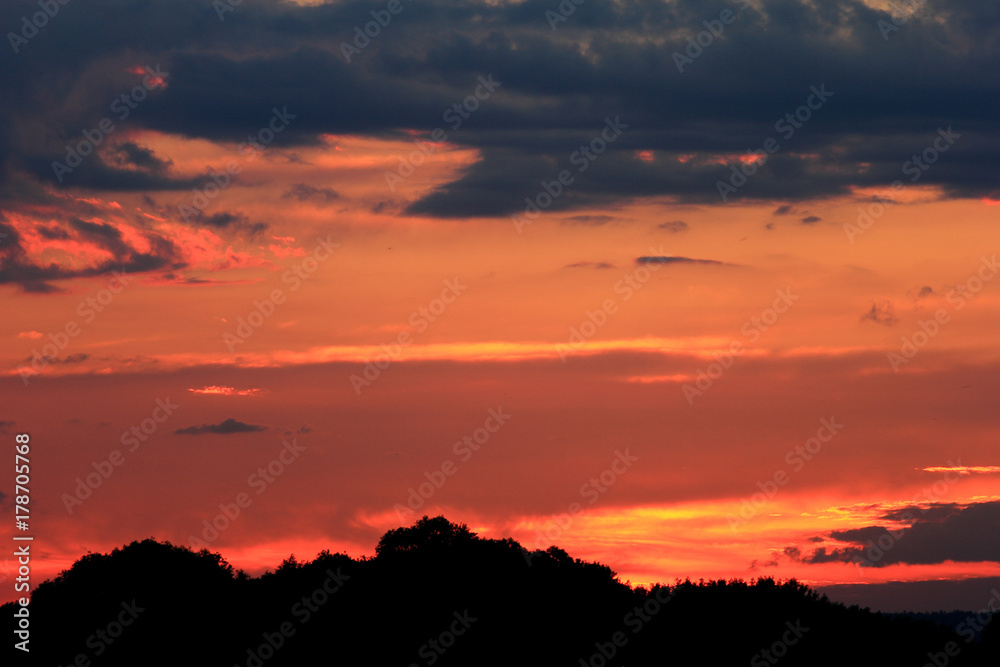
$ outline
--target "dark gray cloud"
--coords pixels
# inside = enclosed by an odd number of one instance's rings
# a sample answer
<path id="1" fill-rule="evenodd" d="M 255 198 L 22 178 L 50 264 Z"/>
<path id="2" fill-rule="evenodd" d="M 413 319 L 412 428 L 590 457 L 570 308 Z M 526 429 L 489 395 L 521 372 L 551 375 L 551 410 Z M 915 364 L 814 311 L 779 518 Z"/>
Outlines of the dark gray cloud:
<path id="1" fill-rule="evenodd" d="M 171 160 L 158 157 L 151 149 L 131 141 L 124 141 L 111 148 L 106 155 L 107 160 L 115 167 L 132 167 L 154 173 L 161 174 L 167 171 L 173 164 Z"/>
<path id="2" fill-rule="evenodd" d="M 247 216 L 240 212 L 223 211 L 207 216 L 202 219 L 203 223 L 210 227 L 221 228 L 237 225 L 247 224 L 248 220 Z"/>
<path id="3" fill-rule="evenodd" d="M 923 507 L 917 506 L 890 511 L 885 517 L 912 523 L 909 527 L 889 529 L 883 526 L 873 526 L 857 529 L 831 532 L 827 538 L 852 545 L 829 549 L 822 547 L 799 560 L 809 563 L 842 562 L 855 563 L 865 567 L 882 567 L 895 564 L 933 564 L 947 561 L 968 562 L 1000 562 L 1000 501 L 973 504 L 960 508 L 953 504 L 940 504 Z"/>
<path id="4" fill-rule="evenodd" d="M 84 188 L 94 190 L 123 191 L 151 191 L 184 190 L 201 187 L 210 182 L 206 176 L 195 176 L 188 178 L 172 178 L 159 171 L 136 169 L 115 165 L 122 162 L 112 153 L 110 163 L 105 161 L 99 156 L 94 158 L 86 159 L 69 174 L 61 174 L 62 182 L 51 165 L 55 161 L 65 160 L 65 155 L 28 155 L 23 157 L 23 172 L 40 181 L 51 186 Z"/>
<path id="5" fill-rule="evenodd" d="M 872 302 L 871 308 L 862 314 L 860 318 L 861 322 L 869 321 L 878 324 L 891 327 L 898 323 L 898 319 L 895 314 L 895 309 L 892 301 L 886 301 L 879 303 Z"/>
<path id="6" fill-rule="evenodd" d="M 38 225 L 35 230 L 44 238 L 51 240 L 67 240 L 71 238 L 69 234 L 66 230 L 52 226 Z"/>
<path id="7" fill-rule="evenodd" d="M 956 503 L 936 503 L 928 506 L 909 506 L 887 511 L 882 516 L 883 520 L 891 521 L 914 522 L 918 516 L 921 522 L 939 522 L 961 512 L 962 506 Z"/>
<path id="8" fill-rule="evenodd" d="M 267 430 L 266 426 L 255 425 L 242 422 L 231 418 L 229 418 L 218 424 L 204 424 L 177 429 L 174 433 L 181 434 L 201 435 L 206 434 L 227 434 L 257 432 Z"/>
<path id="9" fill-rule="evenodd" d="M 697 259 L 680 256 L 641 256 L 635 259 L 638 264 L 690 264 L 713 265 L 717 265 L 732 266 L 727 263 L 715 260 Z"/>
<path id="10" fill-rule="evenodd" d="M 40 264 L 29 258 L 22 244 L 20 235 L 13 225 L 0 222 L 0 233 L 4 241 L 0 246 L 0 284 L 13 284 L 30 293 L 49 293 L 61 291 L 52 282 L 66 279 L 104 275 L 116 270 L 128 273 L 139 273 L 172 266 L 178 268 L 184 265 L 178 259 L 177 249 L 172 241 L 149 231 L 142 232 L 151 247 L 150 252 L 139 252 L 124 241 L 121 232 L 111 225 L 100 223 L 90 223 L 71 216 L 63 232 L 68 239 L 73 237 L 68 230 L 73 230 L 81 241 L 90 242 L 111 253 L 113 257 L 84 268 L 61 267 L 55 264 Z M 50 231 L 49 236 L 62 238 L 62 234 Z"/>
<path id="11" fill-rule="evenodd" d="M 884 39 L 877 25 L 891 16 L 858 0 L 773 0 L 746 11 L 680 72 L 672 56 L 733 2 L 682 0 L 660 3 L 584 3 L 554 32 L 544 17 L 552 0 L 499 3 L 441 0 L 411 3 L 348 64 L 339 44 L 352 40 L 354 27 L 370 20 L 371 3 L 357 0 L 313 6 L 284 3 L 241 3 L 221 23 L 211 2 L 120 0 L 84 6 L 69 3 L 17 53 L 8 48 L 0 56 L 4 76 L 0 106 L 0 178 L 21 174 L 56 187 L 141 191 L 184 190 L 202 184 L 203 175 L 170 176 L 169 159 L 129 142 L 89 157 L 59 184 L 50 165 L 104 117 L 113 118 L 118 132 L 146 129 L 234 143 L 265 126 L 275 106 L 297 116 L 274 142 L 285 147 L 318 143 L 322 133 L 404 138 L 403 130 L 446 127 L 441 113 L 473 92 L 481 75 L 503 83 L 448 139 L 478 149 L 482 159 L 404 211 L 436 217 L 499 216 L 516 213 L 563 169 L 570 169 L 575 179 L 552 204 L 552 211 L 613 204 L 632 198 L 662 196 L 693 202 L 721 203 L 715 183 L 732 173 L 719 157 L 740 155 L 774 137 L 781 146 L 730 199 L 793 201 L 849 193 L 856 186 L 886 187 L 897 178 L 909 183 L 904 164 L 933 144 L 941 127 L 961 135 L 920 178 L 919 185 L 936 185 L 949 197 L 1000 197 L 1000 130 L 992 113 L 1000 99 L 1000 84 L 993 75 L 1000 52 L 1000 14 L 991 3 L 941 0 Z M 114 100 L 142 82 L 129 68 L 161 65 L 168 79 L 120 120 L 111 110 Z M 581 172 L 572 156 L 599 136 L 606 119 L 619 116 L 629 127 Z M 835 93 L 792 134 L 775 123 L 807 102 L 813 85 Z M 0 7 L 0 24 L 12 26 L 39 9 L 35 0 L 13 0 Z M 656 160 L 639 159 L 638 151 L 652 151 Z"/>
<path id="12" fill-rule="evenodd" d="M 68 365 L 81 363 L 89 359 L 91 355 L 84 353 L 75 353 L 65 357 L 47 356 L 43 357 L 46 362 L 51 365 Z M 26 358 L 21 363 L 30 364 L 34 357 L 30 356 Z"/>
<path id="13" fill-rule="evenodd" d="M 303 201 L 314 200 L 319 202 L 328 203 L 337 199 L 340 197 L 339 193 L 332 188 L 328 187 L 317 187 L 302 183 L 296 183 L 289 190 L 283 194 L 283 198 L 294 198 L 299 201 Z"/>
<path id="14" fill-rule="evenodd" d="M 50 364 L 74 364 L 81 363 L 89 359 L 91 355 L 84 353 L 75 353 L 65 357 L 47 358 Z"/>
<path id="15" fill-rule="evenodd" d="M 673 233 L 678 233 L 688 231 L 690 227 L 686 222 L 679 220 L 674 221 L 664 222 L 658 225 L 658 228 Z"/>
<path id="16" fill-rule="evenodd" d="M 104 223 L 91 223 L 72 216 L 69 221 L 69 226 L 78 232 L 78 237 L 94 243 L 99 246 L 117 256 L 127 255 L 131 249 L 124 241 L 122 233 L 117 227 Z"/>
<path id="17" fill-rule="evenodd" d="M 239 211 L 220 211 L 206 216 L 202 211 L 196 209 L 196 214 L 192 216 L 189 222 L 196 226 L 204 226 L 216 230 L 229 230 L 235 232 L 240 232 L 250 237 L 256 236 L 269 228 L 269 224 L 260 222 L 252 223 L 246 214 Z"/>
<path id="18" fill-rule="evenodd" d="M 818 216 L 812 215 L 801 218 L 800 222 L 807 224 L 813 224 L 818 222 L 822 220 L 822 218 Z"/>

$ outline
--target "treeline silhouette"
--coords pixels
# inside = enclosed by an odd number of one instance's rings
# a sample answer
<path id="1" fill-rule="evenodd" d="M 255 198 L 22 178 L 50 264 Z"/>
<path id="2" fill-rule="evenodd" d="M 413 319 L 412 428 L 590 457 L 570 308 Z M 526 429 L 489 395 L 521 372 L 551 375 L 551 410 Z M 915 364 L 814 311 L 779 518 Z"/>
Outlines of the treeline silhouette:
<path id="1" fill-rule="evenodd" d="M 772 579 L 684 582 L 648 589 L 625 586 L 607 566 L 574 559 L 558 547 L 528 553 L 514 540 L 484 539 L 442 517 L 424 517 L 413 525 L 388 531 L 378 542 L 375 557 L 356 559 L 324 551 L 309 563 L 287 558 L 275 571 L 253 578 L 227 564 L 219 554 L 148 540 L 132 543 L 109 554 L 87 554 L 55 579 L 39 585 L 32 595 L 30 655 L 12 649 L 17 664 L 99 666 L 311 667 L 320 665 L 409 666 L 602 666 L 742 665 L 923 667 L 1000 665 L 1000 623 L 990 623 L 979 642 L 967 642 L 953 631 L 933 622 L 880 614 L 834 603 L 794 580 L 782 583 Z M 17 606 L 3 605 L 2 616 L 10 623 Z"/>

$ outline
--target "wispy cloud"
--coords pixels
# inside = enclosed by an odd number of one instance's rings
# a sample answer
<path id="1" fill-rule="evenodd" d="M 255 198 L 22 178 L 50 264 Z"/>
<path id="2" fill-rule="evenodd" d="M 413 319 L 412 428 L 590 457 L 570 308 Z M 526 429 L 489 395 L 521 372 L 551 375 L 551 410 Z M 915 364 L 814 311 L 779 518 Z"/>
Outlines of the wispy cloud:
<path id="1" fill-rule="evenodd" d="M 635 261 L 640 264 L 689 264 L 712 265 L 720 265 L 731 266 L 730 264 L 716 260 L 690 258 L 681 256 L 640 256 Z"/>
<path id="2" fill-rule="evenodd" d="M 872 302 L 871 308 L 860 316 L 860 322 L 868 321 L 885 326 L 892 327 L 900 321 L 896 316 L 893 303 L 890 300 L 878 303 Z"/>
<path id="3" fill-rule="evenodd" d="M 993 474 L 1000 473 L 1000 466 L 935 466 L 931 467 L 920 468 L 919 470 L 924 472 L 939 473 L 956 472 L 963 475 L 980 474 Z"/>
<path id="4" fill-rule="evenodd" d="M 189 388 L 187 391 L 198 394 L 213 395 L 236 396 L 259 396 L 262 392 L 261 388 L 238 389 L 228 386 L 217 386 L 213 385 L 200 388 Z"/>

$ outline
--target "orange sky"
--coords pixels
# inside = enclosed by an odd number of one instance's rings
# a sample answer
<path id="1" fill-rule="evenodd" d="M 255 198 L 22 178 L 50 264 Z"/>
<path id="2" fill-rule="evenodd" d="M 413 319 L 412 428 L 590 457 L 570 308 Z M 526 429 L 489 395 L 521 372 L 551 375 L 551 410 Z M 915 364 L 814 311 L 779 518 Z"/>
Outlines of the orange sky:
<path id="1" fill-rule="evenodd" d="M 604 562 L 633 584 L 701 577 L 793 576 L 815 585 L 1000 576 L 998 561 L 913 563 L 863 568 L 845 562 L 803 563 L 815 549 L 845 547 L 828 533 L 885 524 L 884 512 L 917 504 L 1000 502 L 995 396 L 1000 388 L 1000 283 L 990 267 L 1000 245 L 996 206 L 978 199 L 945 199 L 932 187 L 913 186 L 860 236 L 849 233 L 871 191 L 796 204 L 779 214 L 779 202 L 697 206 L 657 197 L 574 213 L 547 212 L 519 231 L 508 217 L 444 220 L 400 215 L 402 209 L 479 159 L 470 148 L 444 144 L 392 192 L 383 176 L 414 143 L 328 134 L 319 145 L 286 150 L 275 144 L 251 161 L 232 145 L 146 131 L 114 138 L 135 140 L 172 160 L 172 173 L 190 178 L 237 160 L 242 169 L 203 212 L 237 214 L 244 222 L 224 229 L 184 225 L 176 213 L 192 192 L 131 193 L 49 188 L 52 204 L 23 204 L 4 213 L 33 261 L 81 270 L 114 257 L 97 237 L 74 232 L 67 220 L 112 226 L 137 251 L 149 251 L 152 232 L 176 243 L 178 266 L 128 274 L 124 287 L 106 274 L 58 282 L 59 293 L 27 293 L 5 284 L 0 415 L 6 434 L 31 433 L 35 582 L 55 575 L 81 555 L 150 536 L 184 545 L 242 492 L 252 501 L 211 544 L 236 566 L 259 572 L 291 554 L 310 558 L 322 548 L 370 555 L 382 531 L 440 512 L 488 537 L 513 537 L 530 547 L 562 546 L 574 556 Z M 83 502 L 67 507 L 66 496 L 117 449 L 125 460 Z M 781 473 L 785 482 L 737 527 L 728 519 Z M 808 460 L 793 451 L 816 436 L 825 419 L 843 425 Z M 413 487 L 444 479 L 415 512 L 401 514 Z M 676 155 L 646 150 L 634 160 L 678 160 Z M 917 334 L 916 355 L 892 361 Z M 48 344 L 59 347 L 54 359 L 31 358 Z M 131 451 L 127 432 L 151 428 Z M 177 405 L 158 423 L 157 400 Z M 247 425 L 242 432 L 220 433 L 229 419 Z M 715 263 L 670 262 L 642 257 L 708 259 Z M 253 474 L 275 460 L 279 475 Z M 954 466 L 978 466 L 940 482 Z M 290 440 L 305 449 L 279 458 Z M 5 521 L 0 536 L 10 539 L 13 521 Z M 626 450 L 635 461 L 613 465 Z M 490 410 L 511 415 L 498 425 Z"/>

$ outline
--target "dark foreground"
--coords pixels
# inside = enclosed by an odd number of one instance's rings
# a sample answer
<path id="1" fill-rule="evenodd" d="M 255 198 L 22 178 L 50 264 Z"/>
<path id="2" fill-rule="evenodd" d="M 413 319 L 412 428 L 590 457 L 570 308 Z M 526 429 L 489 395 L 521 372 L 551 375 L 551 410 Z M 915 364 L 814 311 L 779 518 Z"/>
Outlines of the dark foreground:
<path id="1" fill-rule="evenodd" d="M 30 655 L 11 649 L 16 637 L 8 630 L 5 664 L 104 666 L 184 665 L 213 667 L 394 666 L 664 666 L 668 665 L 761 666 L 995 667 L 1000 664 L 1000 623 L 990 623 L 979 642 L 927 621 L 890 617 L 831 602 L 797 582 L 679 582 L 674 586 L 635 590 L 619 582 L 607 566 L 574 560 L 557 548 L 527 554 L 514 540 L 484 540 L 441 517 L 425 518 L 412 527 L 388 531 L 379 542 L 375 558 L 358 560 L 325 551 L 309 564 L 289 559 L 275 571 L 254 579 L 234 570 L 218 556 L 148 540 L 131 544 L 108 555 L 89 554 L 55 580 L 38 586 L 30 605 Z M 0 613 L 9 624 L 17 607 L 5 604 Z"/>

